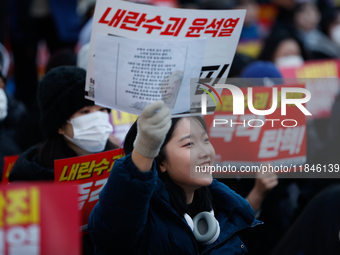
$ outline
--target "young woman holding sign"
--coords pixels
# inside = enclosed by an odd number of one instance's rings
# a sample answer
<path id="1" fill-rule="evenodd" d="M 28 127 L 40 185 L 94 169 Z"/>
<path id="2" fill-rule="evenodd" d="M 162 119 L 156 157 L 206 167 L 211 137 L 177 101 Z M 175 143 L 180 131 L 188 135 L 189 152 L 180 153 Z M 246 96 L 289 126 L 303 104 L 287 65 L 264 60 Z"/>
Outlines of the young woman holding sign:
<path id="1" fill-rule="evenodd" d="M 204 120 L 200 117 L 171 118 L 170 111 L 161 100 L 146 107 L 127 135 L 124 147 L 127 156 L 115 162 L 107 183 L 100 195 L 99 201 L 92 212 L 89 221 L 89 228 L 92 239 L 96 246 L 96 254 L 236 254 L 242 254 L 248 252 L 240 237 L 241 230 L 254 226 L 261 223 L 254 219 L 254 212 L 246 201 L 227 187 L 212 178 L 210 173 L 199 173 L 196 178 L 191 178 L 189 174 L 194 172 L 197 166 L 203 169 L 214 164 L 215 152 L 209 140 Z"/>

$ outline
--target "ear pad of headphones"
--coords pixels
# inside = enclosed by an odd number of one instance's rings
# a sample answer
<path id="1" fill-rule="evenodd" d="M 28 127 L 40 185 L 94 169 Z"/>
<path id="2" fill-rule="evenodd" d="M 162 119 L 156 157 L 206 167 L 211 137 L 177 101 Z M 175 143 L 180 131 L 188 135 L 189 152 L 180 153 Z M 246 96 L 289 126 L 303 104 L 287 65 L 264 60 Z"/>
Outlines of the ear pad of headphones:
<path id="1" fill-rule="evenodd" d="M 216 241 L 220 233 L 220 227 L 218 222 L 214 216 L 213 213 L 209 212 L 202 212 L 200 213 L 194 217 L 193 222 L 193 233 L 197 241 L 205 245 L 208 245 Z"/>

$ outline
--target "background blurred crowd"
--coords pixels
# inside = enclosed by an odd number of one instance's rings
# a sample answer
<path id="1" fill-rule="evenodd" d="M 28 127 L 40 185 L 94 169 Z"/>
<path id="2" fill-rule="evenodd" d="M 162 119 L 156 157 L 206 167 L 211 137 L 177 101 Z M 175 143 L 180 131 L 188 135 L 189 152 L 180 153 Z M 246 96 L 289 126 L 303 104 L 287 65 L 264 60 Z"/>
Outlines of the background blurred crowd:
<path id="1" fill-rule="evenodd" d="M 90 39 L 95 0 L 0 0 L 0 170 L 2 170 L 4 156 L 20 154 L 44 139 L 39 124 L 40 115 L 36 98 L 38 83 L 47 71 L 57 66 L 66 65 L 78 66 L 86 69 L 88 46 Z M 234 78 L 244 77 L 251 78 L 282 78 L 279 69 L 283 67 L 293 67 L 298 66 L 309 60 L 340 59 L 340 1 L 336 0 L 180 0 L 140 0 L 136 3 L 194 9 L 246 9 L 247 13 L 238 48 L 228 76 Z M 266 223 L 258 229 L 253 229 L 258 233 L 245 233 L 246 242 L 250 254 L 269 254 L 281 240 L 280 247 L 284 247 L 287 242 L 297 247 L 309 239 L 309 246 L 318 245 L 311 241 L 318 236 L 313 225 L 303 222 L 308 217 L 299 217 L 304 209 L 317 208 L 321 211 L 327 209 L 328 204 L 321 208 L 316 205 L 305 207 L 319 192 L 333 184 L 337 184 L 338 179 L 306 180 L 297 180 L 285 179 L 279 181 L 275 175 L 253 180 L 220 180 L 251 201 L 251 205 L 256 209 L 258 218 Z M 340 100 L 339 95 L 335 101 L 330 118 L 309 122 L 307 126 L 316 132 L 308 131 L 307 142 L 307 162 L 312 163 L 339 163 L 340 155 Z M 338 238 L 330 246 L 330 253 L 340 250 L 340 243 Z M 325 220 L 325 213 L 320 212 L 320 218 L 309 220 L 315 222 Z M 339 204 L 340 197 L 333 194 L 328 196 L 335 200 L 334 204 Z M 324 231 L 324 235 L 330 235 L 333 241 L 334 231 Z M 304 239 L 302 229 L 312 236 Z M 290 242 L 299 235 L 300 242 Z M 282 254 L 282 249 L 276 249 L 275 254 Z M 294 223 L 301 227 L 290 228 Z M 336 224 L 340 225 L 338 215 Z M 282 239 L 289 229 L 290 233 Z M 285 254 L 294 254 L 287 251 Z M 257 204 L 254 204 L 254 196 Z M 309 214 L 305 212 L 301 216 Z"/>

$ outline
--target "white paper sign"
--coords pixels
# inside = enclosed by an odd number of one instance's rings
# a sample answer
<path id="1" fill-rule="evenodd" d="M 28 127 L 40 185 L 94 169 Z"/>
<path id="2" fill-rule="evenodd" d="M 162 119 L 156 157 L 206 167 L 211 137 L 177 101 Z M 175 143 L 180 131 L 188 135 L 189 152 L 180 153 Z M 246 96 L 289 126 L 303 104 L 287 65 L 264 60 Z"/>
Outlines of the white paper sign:
<path id="1" fill-rule="evenodd" d="M 244 10 L 194 10 L 162 7 L 158 7 L 116 0 L 97 0 L 96 3 L 87 70 L 86 85 L 85 90 L 87 99 L 95 100 L 94 87 L 97 86 L 94 73 L 96 34 L 109 34 L 122 37 L 155 40 L 175 41 L 179 39 L 189 38 L 207 38 L 207 43 L 203 61 L 201 69 L 200 78 L 206 78 L 205 83 L 211 85 L 219 83 L 221 78 L 226 78 L 229 72 L 230 68 L 236 49 L 242 28 L 246 11 Z M 200 103 L 202 90 L 198 89 L 193 91 L 197 102 L 193 103 L 191 98 L 186 99 L 200 111 Z M 213 101 L 208 101 L 207 105 L 209 110 L 209 104 Z"/>
<path id="2" fill-rule="evenodd" d="M 191 111 L 190 110 L 190 77 L 198 77 L 200 73 L 203 57 L 201 53 L 205 51 L 206 39 L 199 39 L 168 41 L 140 40 L 97 34 L 96 46 L 95 69 L 95 78 L 96 82 L 95 93 L 95 100 L 96 104 L 102 105 L 115 109 L 139 115 L 146 105 L 159 100 L 163 100 L 167 106 L 171 109 L 173 114 Z"/>

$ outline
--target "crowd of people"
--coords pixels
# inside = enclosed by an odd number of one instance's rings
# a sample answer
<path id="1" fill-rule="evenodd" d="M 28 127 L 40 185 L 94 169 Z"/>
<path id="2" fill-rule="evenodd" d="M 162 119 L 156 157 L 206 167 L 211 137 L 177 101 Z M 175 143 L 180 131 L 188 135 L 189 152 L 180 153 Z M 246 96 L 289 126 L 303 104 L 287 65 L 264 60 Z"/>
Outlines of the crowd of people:
<path id="1" fill-rule="evenodd" d="M 223 179 L 213 180 L 210 175 L 199 178 L 190 178 L 189 171 L 194 159 L 196 165 L 213 164 L 215 155 L 203 117 L 172 118 L 169 109 L 160 101 L 147 106 L 126 135 L 124 144 L 119 144 L 110 136 L 113 128 L 109 121 L 110 110 L 84 98 L 87 59 L 96 0 L 0 0 L 0 169 L 2 177 L 5 156 L 20 155 L 9 176 L 9 182 L 21 181 L 54 180 L 54 160 L 91 154 L 123 147 L 127 156 L 115 163 L 101 196 L 89 219 L 89 233 L 82 236 L 83 254 L 238 254 L 282 255 L 340 254 L 340 181 L 336 179 L 280 179 L 274 172 L 251 179 Z M 181 0 L 163 1 L 147 0 L 143 1 L 131 1 L 141 4 L 166 5 L 181 8 L 210 9 L 246 9 L 247 12 L 239 43 L 256 42 L 259 48 L 254 54 L 237 51 L 227 78 L 256 78 L 251 86 L 270 86 L 284 82 L 280 68 L 297 67 L 310 60 L 340 59 L 340 2 L 324 0 Z M 307 164 L 339 164 L 340 154 L 340 94 L 335 98 L 330 117 L 307 121 Z M 42 73 L 37 66 L 37 58 L 42 40 L 46 43 L 49 54 Z M 260 12 L 265 7 L 271 10 L 270 21 L 262 22 Z"/>

